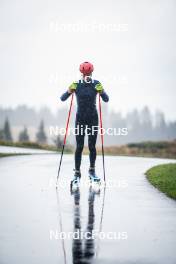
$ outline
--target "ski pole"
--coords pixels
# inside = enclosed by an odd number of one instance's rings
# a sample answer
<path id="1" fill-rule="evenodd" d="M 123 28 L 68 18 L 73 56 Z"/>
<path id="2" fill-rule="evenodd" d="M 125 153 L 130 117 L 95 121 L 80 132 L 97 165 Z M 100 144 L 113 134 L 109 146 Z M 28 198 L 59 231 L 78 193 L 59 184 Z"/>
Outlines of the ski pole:
<path id="1" fill-rule="evenodd" d="M 72 93 L 72 95 L 70 105 L 68 116 L 66 125 L 66 129 L 65 133 L 64 138 L 62 149 L 60 161 L 58 171 L 56 185 L 56 189 L 57 187 L 57 185 L 59 177 L 61 167 L 62 161 L 62 159 L 63 155 L 66 142 L 67 135 L 69 123 L 70 119 L 72 106 L 73 102 L 74 93 Z"/>
<path id="2" fill-rule="evenodd" d="M 104 152 L 104 140 L 102 130 L 103 127 L 102 122 L 102 113 L 101 102 L 100 93 L 99 95 L 99 112 L 100 124 L 100 128 L 101 134 L 100 132 L 101 138 L 102 152 L 103 167 L 104 181 L 104 182 L 106 181 L 105 172 L 105 167 Z"/>

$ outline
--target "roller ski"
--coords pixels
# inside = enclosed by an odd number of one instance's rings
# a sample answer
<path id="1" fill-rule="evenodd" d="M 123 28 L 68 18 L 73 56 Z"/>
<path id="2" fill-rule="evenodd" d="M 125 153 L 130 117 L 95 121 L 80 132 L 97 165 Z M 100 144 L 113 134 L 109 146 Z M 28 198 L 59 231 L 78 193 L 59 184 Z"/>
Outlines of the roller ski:
<path id="1" fill-rule="evenodd" d="M 95 170 L 94 168 L 90 168 L 88 172 L 89 173 L 89 177 L 90 183 L 92 186 L 100 186 L 101 182 L 101 179 L 96 175 Z"/>
<path id="2" fill-rule="evenodd" d="M 71 192 L 72 192 L 79 189 L 81 175 L 80 171 L 75 170 L 74 176 L 71 182 L 70 183 L 70 188 Z"/>

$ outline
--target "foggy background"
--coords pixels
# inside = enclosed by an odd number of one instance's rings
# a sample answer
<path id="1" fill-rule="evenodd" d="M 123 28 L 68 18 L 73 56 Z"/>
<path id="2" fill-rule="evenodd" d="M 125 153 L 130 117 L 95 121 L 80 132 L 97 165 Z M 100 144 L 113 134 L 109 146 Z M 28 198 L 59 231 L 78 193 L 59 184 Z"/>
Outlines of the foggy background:
<path id="1" fill-rule="evenodd" d="M 59 97 L 68 87 L 72 81 L 80 78 L 79 70 L 79 64 L 87 60 L 93 63 L 95 68 L 93 77 L 101 81 L 110 98 L 108 106 L 104 104 L 103 114 L 104 120 L 104 126 L 123 127 L 128 127 L 130 133 L 125 137 L 106 137 L 106 144 L 120 144 L 133 141 L 171 139 L 176 138 L 175 80 L 176 76 L 175 21 L 176 2 L 171 0 L 167 1 L 163 0 L 138 1 L 134 0 L 122 1 L 78 1 L 43 1 L 1 0 L 0 5 L 0 119 L 0 129 L 3 129 L 5 119 L 8 118 L 13 134 L 14 139 L 18 139 L 18 132 L 26 126 L 32 140 L 36 139 L 35 135 L 41 121 L 43 119 L 47 135 L 49 125 L 64 126 L 70 100 L 64 103 L 60 101 Z"/>

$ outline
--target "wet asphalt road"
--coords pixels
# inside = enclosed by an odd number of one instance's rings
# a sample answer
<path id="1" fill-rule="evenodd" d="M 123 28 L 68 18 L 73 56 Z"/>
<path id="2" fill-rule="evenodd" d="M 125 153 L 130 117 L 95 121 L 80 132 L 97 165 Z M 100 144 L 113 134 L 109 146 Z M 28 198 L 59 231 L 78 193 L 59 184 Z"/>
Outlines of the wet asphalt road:
<path id="1" fill-rule="evenodd" d="M 59 156 L 54 154 L 9 157 L 0 159 L 0 264 L 19 264 L 24 263 L 28 264 L 83 263 L 97 263 L 106 264 L 116 263 L 163 264 L 176 263 L 176 202 L 168 198 L 149 184 L 144 175 L 145 171 L 154 165 L 171 162 L 170 160 L 143 158 L 117 157 L 106 157 L 106 169 L 107 185 L 106 189 L 100 187 L 100 193 L 85 182 L 87 178 L 88 156 L 83 156 L 82 169 L 82 183 L 79 191 L 71 193 L 69 183 L 73 174 L 73 158 L 70 154 L 64 156 L 58 191 L 55 190 L 55 181 Z M 97 163 L 97 174 L 102 176 L 102 159 L 98 156 Z M 90 237 L 84 237 L 87 233 Z M 94 234 L 94 239 L 90 236 Z"/>

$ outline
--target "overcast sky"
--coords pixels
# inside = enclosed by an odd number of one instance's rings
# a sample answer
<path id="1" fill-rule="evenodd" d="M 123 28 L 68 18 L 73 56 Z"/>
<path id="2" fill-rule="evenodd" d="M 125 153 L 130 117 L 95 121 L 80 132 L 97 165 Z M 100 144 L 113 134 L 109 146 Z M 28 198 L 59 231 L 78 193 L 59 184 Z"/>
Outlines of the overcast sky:
<path id="1" fill-rule="evenodd" d="M 26 104 L 37 108 L 46 105 L 54 111 L 64 104 L 58 100 L 60 95 L 67 88 L 71 81 L 79 77 L 79 64 L 87 60 L 93 62 L 95 69 L 95 78 L 101 81 L 110 97 L 109 104 L 110 108 L 124 113 L 134 108 L 141 109 L 144 105 L 148 105 L 152 111 L 159 109 L 163 110 L 168 119 L 176 119 L 176 86 L 176 38 L 175 34 L 176 12 L 176 1 L 168 0 L 120 0 L 83 1 L 79 0 L 70 1 L 48 0 L 0 0 L 0 7 L 0 92 L 0 106 L 13 106 L 20 104 Z"/>

